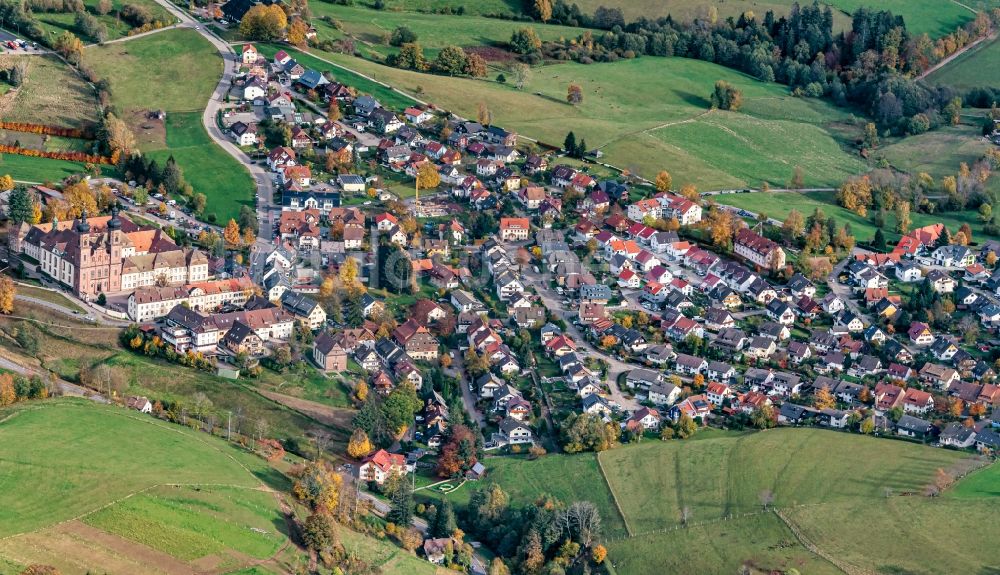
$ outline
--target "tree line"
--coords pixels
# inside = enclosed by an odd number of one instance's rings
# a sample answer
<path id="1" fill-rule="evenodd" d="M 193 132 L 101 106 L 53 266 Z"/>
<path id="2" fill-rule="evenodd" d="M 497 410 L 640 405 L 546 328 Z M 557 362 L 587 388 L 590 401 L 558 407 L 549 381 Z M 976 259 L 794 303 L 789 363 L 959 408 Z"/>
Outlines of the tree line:
<path id="1" fill-rule="evenodd" d="M 788 15 L 779 17 L 769 10 L 761 19 L 751 12 L 721 21 L 710 13 L 691 22 L 679 22 L 669 16 L 657 19 L 641 18 L 627 24 L 619 9 L 598 8 L 592 16 L 584 15 L 577 6 L 558 0 L 540 11 L 537 4 L 548 4 L 548 0 L 530 3 L 529 14 L 550 23 L 595 28 L 605 32 L 584 31 L 580 36 L 542 44 L 528 27 L 513 33 L 509 47 L 529 63 L 539 63 L 545 58 L 586 62 L 612 61 L 644 55 L 693 58 L 712 62 L 745 72 L 763 81 L 784 83 L 797 95 L 831 98 L 839 106 L 859 105 L 877 119 L 880 128 L 896 134 L 918 133 L 947 123 L 952 115 L 945 108 L 961 95 L 950 87 L 932 86 L 914 77 L 976 38 L 984 37 L 1000 19 L 1000 10 L 979 14 L 974 20 L 935 43 L 926 34 L 914 35 L 907 31 L 903 17 L 889 11 L 861 8 L 853 13 L 849 31 L 834 33 L 832 9 L 828 6 L 793 4 Z"/>

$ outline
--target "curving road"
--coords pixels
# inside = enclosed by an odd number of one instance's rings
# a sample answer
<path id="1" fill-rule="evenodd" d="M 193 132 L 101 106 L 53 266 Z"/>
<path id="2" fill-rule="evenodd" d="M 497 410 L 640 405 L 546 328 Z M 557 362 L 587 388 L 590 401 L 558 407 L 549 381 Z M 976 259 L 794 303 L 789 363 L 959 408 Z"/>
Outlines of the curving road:
<path id="1" fill-rule="evenodd" d="M 154 0 L 161 6 L 167 10 L 181 22 L 176 26 L 192 28 L 197 31 L 217 49 L 223 61 L 223 74 L 203 113 L 202 119 L 204 127 L 212 140 L 247 168 L 255 182 L 257 194 L 258 240 L 269 245 L 273 232 L 270 215 L 273 203 L 274 186 L 271 173 L 264 167 L 253 162 L 251 158 L 236 146 L 234 142 L 224 135 L 215 120 L 223 106 L 225 97 L 239 67 L 238 58 L 228 43 L 209 31 L 205 26 L 166 0 Z"/>

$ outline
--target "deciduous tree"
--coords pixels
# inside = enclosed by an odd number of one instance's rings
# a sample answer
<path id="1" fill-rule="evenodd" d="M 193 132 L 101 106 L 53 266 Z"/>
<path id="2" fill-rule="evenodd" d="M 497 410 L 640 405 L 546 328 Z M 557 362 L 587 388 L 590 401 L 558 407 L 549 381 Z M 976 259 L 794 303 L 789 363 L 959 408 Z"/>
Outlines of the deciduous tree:
<path id="1" fill-rule="evenodd" d="M 348 455 L 355 459 L 361 459 L 368 455 L 373 450 L 373 446 L 364 430 L 357 428 L 353 432 L 350 438 L 347 450 Z"/>
<path id="2" fill-rule="evenodd" d="M 672 186 L 672 176 L 668 171 L 662 170 L 657 175 L 655 181 L 655 186 L 658 192 L 669 192 Z"/>
<path id="3" fill-rule="evenodd" d="M 567 102 L 573 105 L 577 105 L 583 102 L 583 96 L 582 89 L 579 85 L 575 83 L 570 83 L 567 89 Z"/>
<path id="4" fill-rule="evenodd" d="M 223 237 L 228 247 L 233 248 L 239 247 L 241 242 L 241 237 L 239 227 L 235 219 L 231 218 L 224 229 L 223 233 Z"/>
<path id="5" fill-rule="evenodd" d="M 248 10 L 241 21 L 239 30 L 241 35 L 247 40 L 266 41 L 279 40 L 288 24 L 286 15 L 279 4 L 266 5 L 258 4 Z"/>

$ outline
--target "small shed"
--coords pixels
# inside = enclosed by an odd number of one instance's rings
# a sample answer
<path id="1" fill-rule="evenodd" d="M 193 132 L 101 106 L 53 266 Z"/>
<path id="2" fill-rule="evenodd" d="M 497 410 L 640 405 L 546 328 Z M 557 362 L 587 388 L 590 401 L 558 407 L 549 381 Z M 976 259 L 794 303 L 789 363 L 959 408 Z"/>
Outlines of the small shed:
<path id="1" fill-rule="evenodd" d="M 476 462 L 469 471 L 466 472 L 466 479 L 475 481 L 481 479 L 485 475 L 486 469 L 484 465 L 480 462 Z"/>

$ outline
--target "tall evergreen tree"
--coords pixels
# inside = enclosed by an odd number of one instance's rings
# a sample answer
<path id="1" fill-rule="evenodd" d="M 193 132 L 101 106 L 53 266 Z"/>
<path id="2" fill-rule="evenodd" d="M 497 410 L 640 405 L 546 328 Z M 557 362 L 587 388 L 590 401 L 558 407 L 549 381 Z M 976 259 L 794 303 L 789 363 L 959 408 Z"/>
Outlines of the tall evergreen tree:
<path id="1" fill-rule="evenodd" d="M 439 500 L 436 509 L 436 513 L 431 526 L 431 536 L 437 538 L 450 537 L 455 531 L 457 527 L 456 519 L 452 503 L 448 500 Z"/>
<path id="2" fill-rule="evenodd" d="M 577 147 L 576 142 L 576 138 L 574 132 L 570 131 L 566 136 L 564 143 L 564 150 L 570 155 L 575 154 Z"/>

